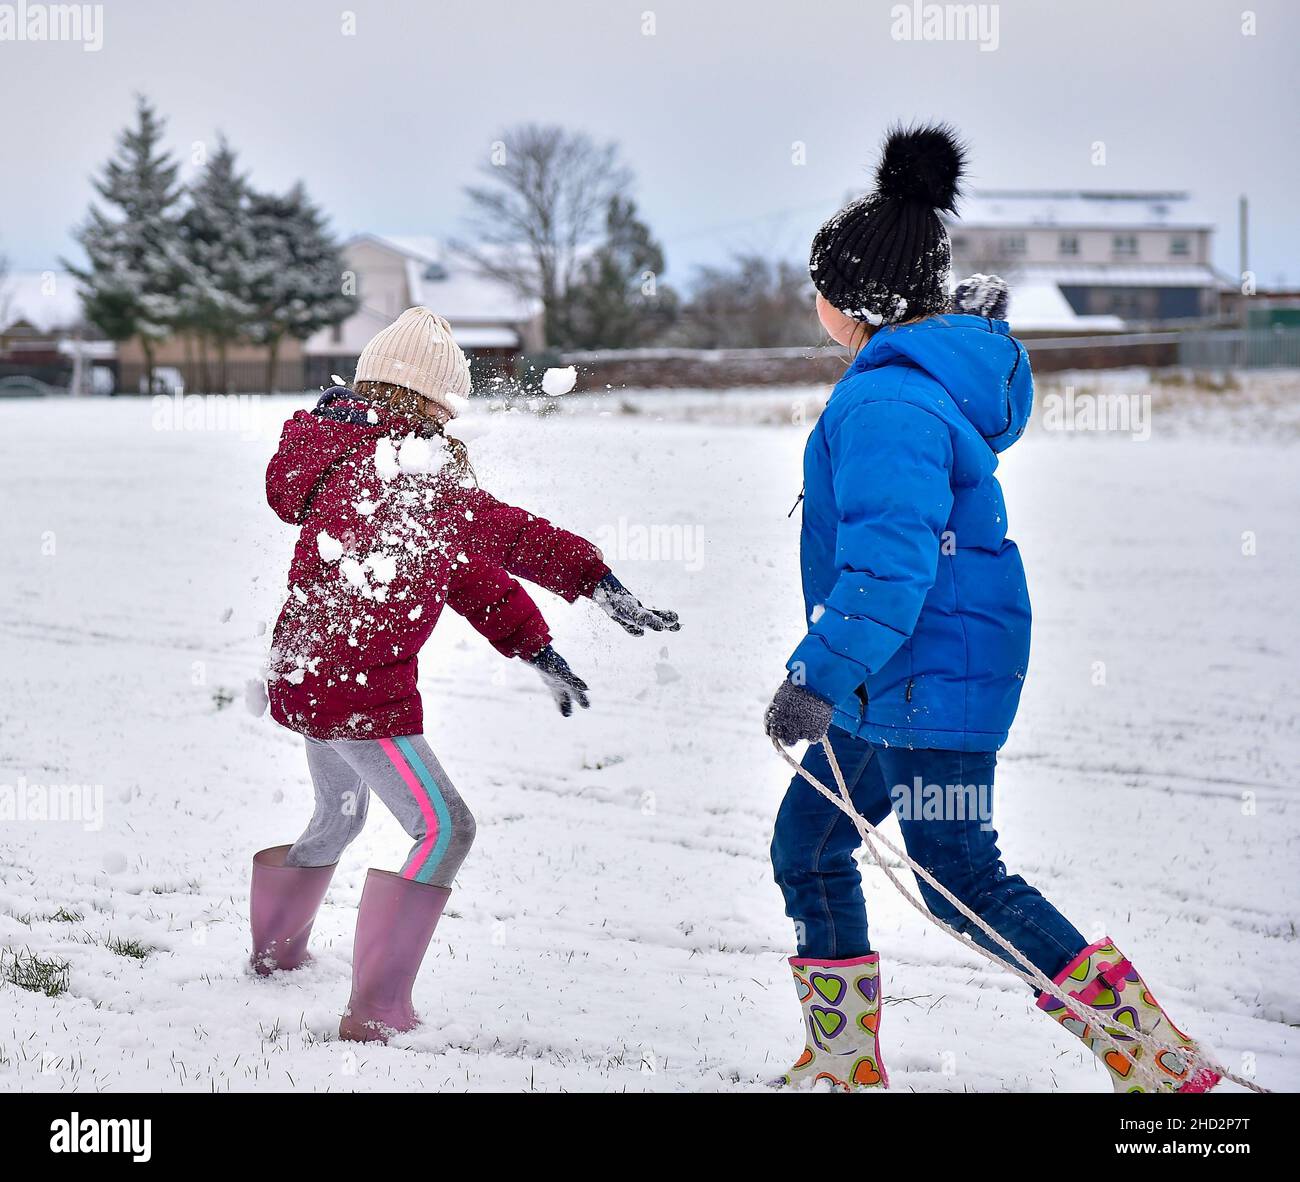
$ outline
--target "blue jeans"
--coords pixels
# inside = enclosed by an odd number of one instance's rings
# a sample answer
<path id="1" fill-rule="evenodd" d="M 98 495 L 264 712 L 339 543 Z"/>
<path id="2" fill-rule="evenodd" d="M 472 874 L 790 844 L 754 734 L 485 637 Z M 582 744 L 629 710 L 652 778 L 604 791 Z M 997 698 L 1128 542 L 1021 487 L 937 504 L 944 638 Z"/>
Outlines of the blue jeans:
<path id="1" fill-rule="evenodd" d="M 856 810 L 874 825 L 896 811 L 908 853 L 969 908 L 1048 976 L 1053 978 L 1089 943 L 1032 885 L 1005 870 L 991 823 L 995 753 L 875 747 L 835 727 L 828 735 Z M 785 896 L 786 913 L 795 921 L 799 955 L 817 960 L 847 959 L 871 953 L 861 879 L 853 856 L 861 838 L 850 819 L 796 774 L 777 815 L 771 853 L 775 877 Z M 932 913 L 1005 960 L 1008 956 L 926 883 L 918 881 L 921 896 Z M 802 767 L 834 791 L 835 781 L 820 743 L 809 746 Z"/>

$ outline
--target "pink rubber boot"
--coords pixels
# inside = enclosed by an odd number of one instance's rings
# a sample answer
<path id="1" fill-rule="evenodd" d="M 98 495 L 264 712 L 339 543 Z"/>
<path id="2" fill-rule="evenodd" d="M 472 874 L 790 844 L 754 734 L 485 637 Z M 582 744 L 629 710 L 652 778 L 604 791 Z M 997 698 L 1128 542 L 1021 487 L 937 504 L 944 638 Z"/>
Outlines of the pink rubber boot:
<path id="1" fill-rule="evenodd" d="M 1190 1093 L 1208 1092 L 1222 1080 L 1212 1069 L 1194 1064 L 1185 1052 L 1197 1050 L 1197 1044 L 1174 1025 L 1131 964 L 1108 938 L 1084 949 L 1054 980 L 1066 993 L 1113 1019 L 1104 1029 L 1122 1047 L 1131 1042 L 1133 1049 L 1124 1054 L 1111 1048 L 1095 1029 L 1049 993 L 1040 995 L 1037 1006 L 1082 1040 L 1105 1065 L 1117 1093 L 1141 1093 L 1157 1090 Z M 1153 1060 L 1159 1086 L 1155 1089 L 1134 1063 L 1147 1063 L 1146 1050 L 1131 1038 L 1135 1029 L 1166 1044 Z"/>
<path id="2" fill-rule="evenodd" d="M 449 888 L 420 883 L 396 874 L 372 868 L 368 872 L 358 913 L 354 951 L 352 995 L 338 1032 L 342 1040 L 386 1042 L 392 1032 L 407 1032 L 420 1024 L 411 1001 L 412 986 L 450 893 Z"/>
<path id="3" fill-rule="evenodd" d="M 250 918 L 252 934 L 251 964 L 258 975 L 266 976 L 277 970 L 293 970 L 309 960 L 308 943 L 314 921 L 337 864 L 321 867 L 294 867 L 283 864 L 285 855 L 291 847 L 283 845 L 263 850 L 254 855 L 250 893 Z"/>

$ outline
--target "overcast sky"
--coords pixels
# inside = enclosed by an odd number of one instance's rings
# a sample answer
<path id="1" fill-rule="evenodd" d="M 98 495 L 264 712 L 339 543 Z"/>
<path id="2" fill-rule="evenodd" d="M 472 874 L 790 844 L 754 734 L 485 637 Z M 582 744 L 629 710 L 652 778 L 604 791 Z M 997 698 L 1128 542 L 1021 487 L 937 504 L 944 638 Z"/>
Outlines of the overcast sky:
<path id="1" fill-rule="evenodd" d="M 192 144 L 226 133 L 259 186 L 278 189 L 301 177 L 341 232 L 450 235 L 463 228 L 463 193 L 500 128 L 521 120 L 555 121 L 619 141 L 636 174 L 641 209 L 667 247 L 670 280 L 685 281 L 693 265 L 742 249 L 804 259 L 811 232 L 850 192 L 862 189 L 883 128 L 896 118 L 941 117 L 956 124 L 972 144 L 972 184 L 987 187 L 1188 189 L 1218 224 L 1216 262 L 1236 273 L 1236 197 L 1250 195 L 1253 266 L 1263 283 L 1300 282 L 1300 218 L 1297 214 L 1300 6 L 1293 0 L 1257 0 L 1255 36 L 1242 35 L 1243 0 L 1008 0 L 996 5 L 997 44 L 894 40 L 893 4 L 864 0 L 541 0 L 500 3 L 451 0 L 229 0 L 201 5 L 164 0 L 111 0 L 103 6 L 103 48 L 95 53 L 71 43 L 0 43 L 0 249 L 18 269 L 55 266 L 92 193 L 88 183 L 142 90 L 168 119 L 170 144 L 187 162 Z M 806 164 L 791 162 L 794 142 L 806 144 Z M 344 35 L 345 8 L 355 14 L 355 35 Z M 1096 141 L 1105 144 L 1105 165 L 1091 162 Z M 642 32 L 646 12 L 654 14 L 654 36 Z"/>

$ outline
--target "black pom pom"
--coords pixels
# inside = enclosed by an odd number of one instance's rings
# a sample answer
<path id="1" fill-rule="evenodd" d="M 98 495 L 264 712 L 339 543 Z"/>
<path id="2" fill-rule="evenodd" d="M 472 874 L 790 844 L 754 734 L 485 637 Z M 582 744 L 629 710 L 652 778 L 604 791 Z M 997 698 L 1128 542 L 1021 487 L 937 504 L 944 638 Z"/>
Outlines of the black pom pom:
<path id="1" fill-rule="evenodd" d="M 876 175 L 876 190 L 884 197 L 923 204 L 933 209 L 954 211 L 964 170 L 966 150 L 954 129 L 944 123 L 905 128 L 898 125 L 888 133 Z"/>
<path id="2" fill-rule="evenodd" d="M 955 312 L 987 317 L 1000 320 L 1005 320 L 1009 302 L 1009 291 L 1006 282 L 997 275 L 974 273 L 957 286 L 953 298 L 953 307 Z"/>

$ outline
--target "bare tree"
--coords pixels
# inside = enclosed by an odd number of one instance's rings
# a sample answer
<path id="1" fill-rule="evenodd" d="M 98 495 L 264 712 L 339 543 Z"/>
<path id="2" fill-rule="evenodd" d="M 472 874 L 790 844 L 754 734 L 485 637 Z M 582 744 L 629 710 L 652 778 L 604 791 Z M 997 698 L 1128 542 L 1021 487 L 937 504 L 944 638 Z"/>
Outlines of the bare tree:
<path id="1" fill-rule="evenodd" d="M 632 181 L 632 172 L 621 163 L 616 143 L 599 144 L 586 134 L 551 125 L 521 124 L 500 135 L 491 160 L 480 168 L 488 183 L 466 188 L 472 209 L 468 222 L 475 240 L 454 245 L 481 273 L 508 284 L 524 297 L 542 300 L 547 343 L 565 345 L 570 335 L 568 297 L 578 280 L 583 256 L 602 229 L 611 198 L 622 194 Z"/>
<path id="2" fill-rule="evenodd" d="M 737 255 L 728 266 L 700 266 L 678 335 L 683 344 L 705 348 L 795 346 L 809 344 L 819 338 L 813 303 L 813 289 L 806 268 L 787 261 L 774 261 L 759 255 Z"/>

